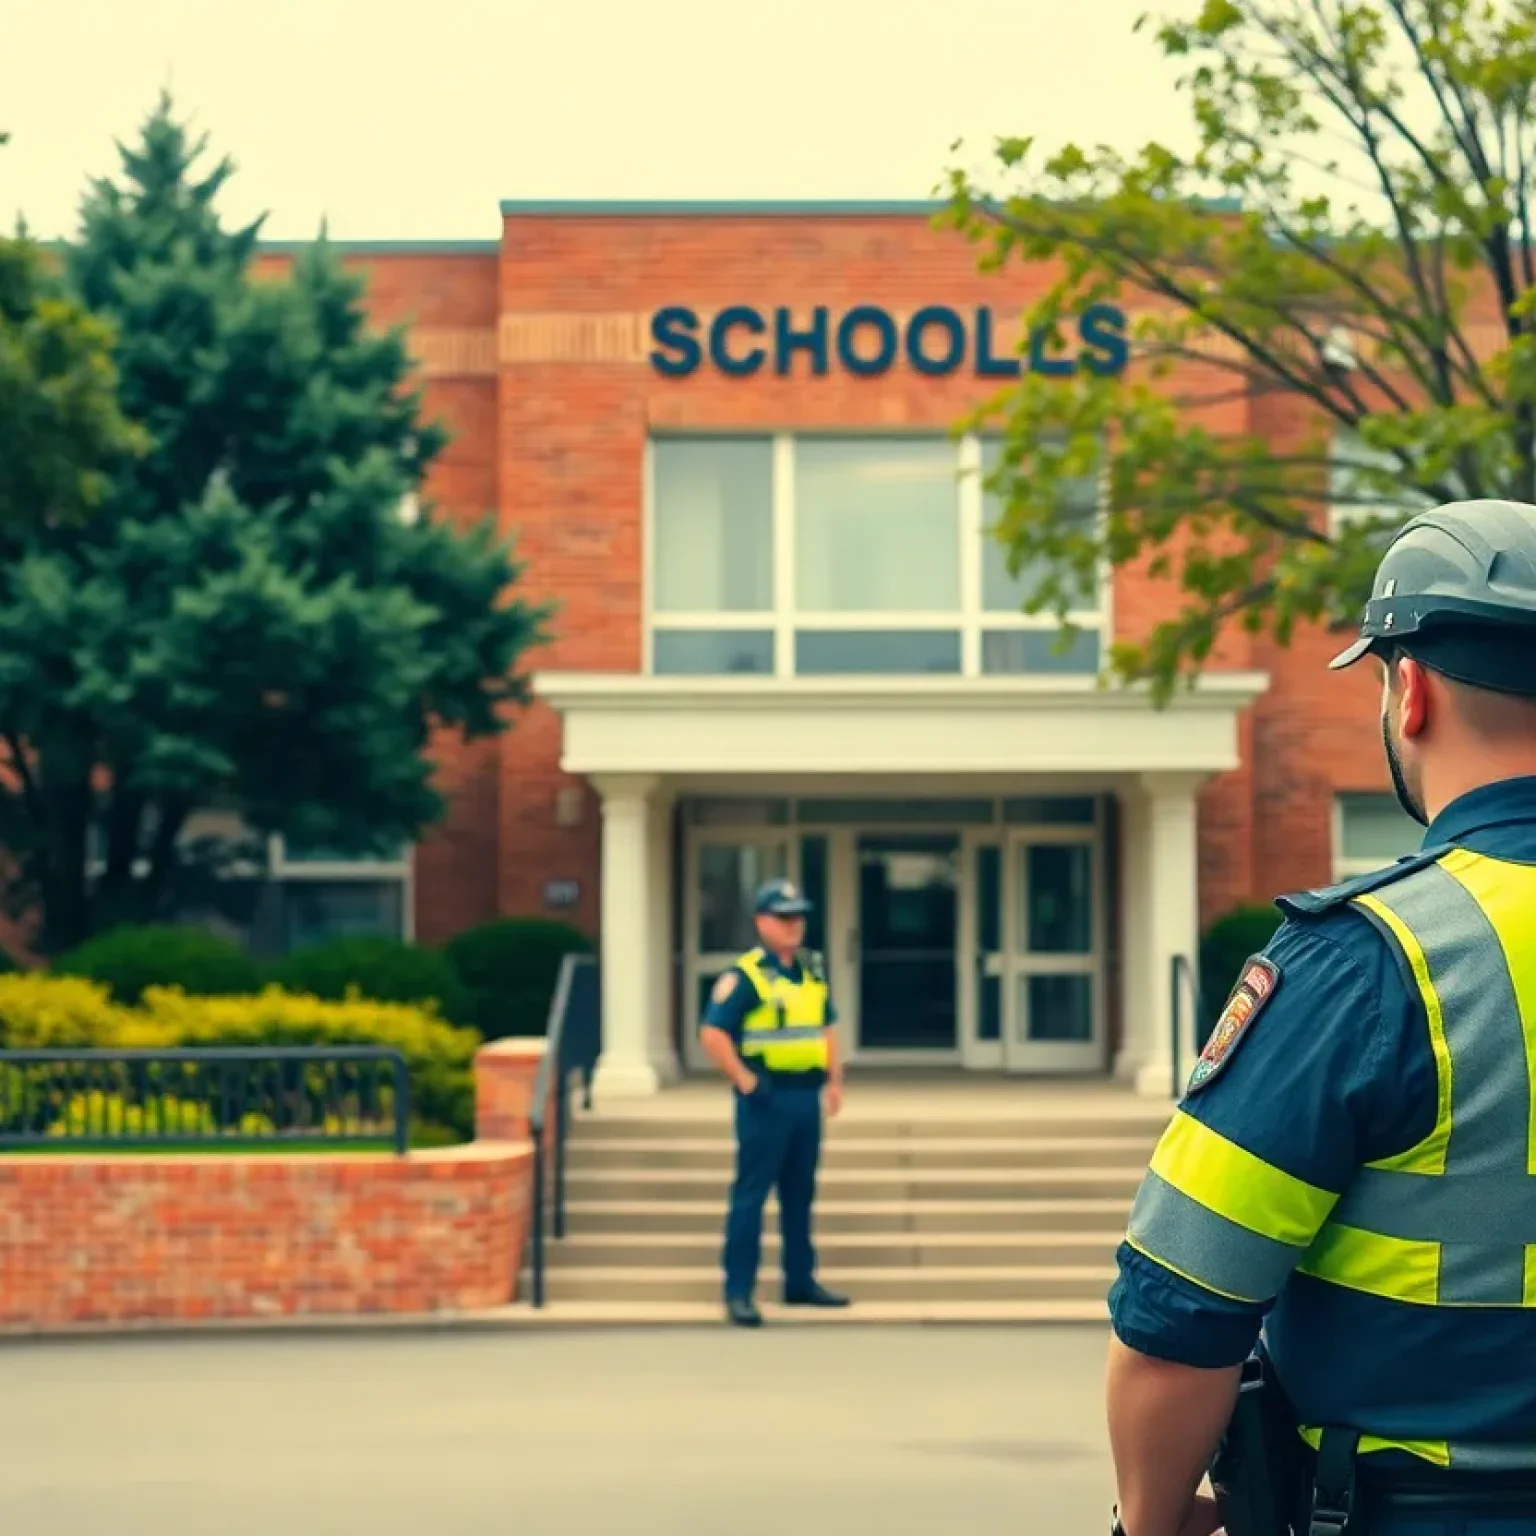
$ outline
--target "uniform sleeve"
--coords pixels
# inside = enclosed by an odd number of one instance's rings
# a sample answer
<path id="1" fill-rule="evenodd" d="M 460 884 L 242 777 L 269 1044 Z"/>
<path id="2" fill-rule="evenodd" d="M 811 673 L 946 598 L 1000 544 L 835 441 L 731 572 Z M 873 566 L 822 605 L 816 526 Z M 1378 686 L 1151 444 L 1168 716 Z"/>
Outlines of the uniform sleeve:
<path id="1" fill-rule="evenodd" d="M 1239 1363 L 1252 1349 L 1261 1321 L 1360 1165 L 1413 1146 L 1434 1125 L 1436 1084 L 1429 1038 L 1383 939 L 1358 915 L 1343 911 L 1322 920 L 1286 923 L 1265 953 L 1279 973 L 1267 1001 L 1253 1012 L 1219 1071 L 1181 1102 L 1157 1147 L 1133 1208 L 1110 1305 L 1116 1333 L 1132 1348 L 1162 1358 L 1211 1367 Z"/>
<path id="2" fill-rule="evenodd" d="M 723 973 L 712 990 L 701 1021 L 701 1027 L 711 1027 L 723 1030 L 739 1048 L 741 1042 L 743 1022 L 756 996 L 751 983 L 742 969 L 737 966 Z M 722 997 L 723 983 L 727 977 L 732 978 L 734 984 L 726 995 Z"/>

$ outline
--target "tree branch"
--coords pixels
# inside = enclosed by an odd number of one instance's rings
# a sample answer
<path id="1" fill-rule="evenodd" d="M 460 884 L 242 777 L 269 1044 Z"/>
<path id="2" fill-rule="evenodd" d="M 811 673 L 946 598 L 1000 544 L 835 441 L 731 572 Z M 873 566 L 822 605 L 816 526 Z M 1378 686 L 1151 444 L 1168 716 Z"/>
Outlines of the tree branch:
<path id="1" fill-rule="evenodd" d="M 1358 290 L 1390 322 L 1396 318 L 1407 325 L 1427 354 L 1427 366 L 1420 369 L 1408 348 L 1399 346 L 1420 384 L 1446 404 L 1453 403 L 1452 364 L 1445 342 L 1454 340 L 1462 357 L 1461 377 L 1493 408 L 1499 406 L 1475 356 L 1450 314 L 1449 303 L 1437 307 L 1435 297 L 1445 298 L 1443 286 L 1432 288 L 1421 264 L 1416 232 L 1372 121 L 1373 113 L 1379 113 L 1414 149 L 1437 183 L 1461 196 L 1460 189 L 1384 98 L 1372 91 L 1358 71 L 1347 66 L 1348 51 L 1317 0 L 1312 0 L 1312 10 L 1338 57 L 1333 59 L 1299 36 L 1295 45 L 1306 55 L 1306 75 L 1351 128 L 1371 164 L 1393 220 L 1409 278 L 1422 308 L 1435 315 L 1446 335 L 1439 343 L 1402 311 L 1395 311 L 1365 285 Z M 1355 276 L 1335 267 L 1348 282 Z M 1327 260 L 1320 251 L 1313 253 L 1319 261 Z"/>
<path id="2" fill-rule="evenodd" d="M 1124 274 L 1137 286 L 1169 300 L 1192 317 L 1222 335 L 1252 357 L 1273 377 L 1313 402 L 1342 425 L 1354 428 L 1366 413 L 1363 403 L 1347 384 L 1341 385 L 1336 373 L 1322 368 L 1317 376 L 1309 376 L 1287 365 L 1272 344 L 1220 315 L 1210 313 L 1190 290 L 1175 279 L 1171 272 L 1120 245 L 1110 245 L 1064 229 L 1058 235 L 1062 243 L 1073 243 L 1102 257 L 1117 260 L 1127 269 Z M 1281 323 L 1309 342 L 1319 359 L 1323 358 L 1325 343 L 1312 336 L 1304 325 L 1272 305 L 1271 311 Z M 1027 229 L 1005 211 L 989 215 L 1025 239 L 1050 232 Z M 1349 398 L 1349 408 L 1340 407 L 1329 388 L 1342 388 Z"/>

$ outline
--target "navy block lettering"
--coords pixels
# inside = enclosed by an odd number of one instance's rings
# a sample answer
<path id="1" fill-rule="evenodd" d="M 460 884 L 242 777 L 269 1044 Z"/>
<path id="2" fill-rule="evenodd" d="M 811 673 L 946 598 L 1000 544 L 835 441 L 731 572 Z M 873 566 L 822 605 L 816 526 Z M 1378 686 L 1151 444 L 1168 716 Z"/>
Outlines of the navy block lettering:
<path id="1" fill-rule="evenodd" d="M 749 306 L 735 305 L 726 307 L 717 314 L 710 328 L 710 356 L 719 371 L 731 377 L 747 377 L 757 372 L 765 362 L 765 351 L 761 346 L 752 348 L 739 358 L 729 351 L 729 332 L 738 326 L 753 335 L 763 335 L 767 328 L 766 323 L 760 313 Z"/>
<path id="2" fill-rule="evenodd" d="M 693 310 L 678 305 L 659 309 L 652 317 L 651 336 L 656 348 L 650 354 L 650 360 L 656 371 L 668 376 L 683 377 L 696 371 L 703 357 L 697 337 L 699 318 Z"/>
<path id="3" fill-rule="evenodd" d="M 840 361 L 849 372 L 866 377 L 876 376 L 887 371 L 894 362 L 899 346 L 898 328 L 890 314 L 876 305 L 860 305 L 850 310 L 839 325 L 837 335 L 837 350 Z M 879 351 L 874 357 L 861 357 L 855 347 L 854 340 L 860 328 L 873 328 L 879 335 Z"/>
<path id="4" fill-rule="evenodd" d="M 811 371 L 815 375 L 824 375 L 828 372 L 829 312 L 826 306 L 816 306 L 810 326 L 805 330 L 794 330 L 791 310 L 780 307 L 775 314 L 776 372 L 782 376 L 793 372 L 793 356 L 798 350 L 809 354 Z"/>

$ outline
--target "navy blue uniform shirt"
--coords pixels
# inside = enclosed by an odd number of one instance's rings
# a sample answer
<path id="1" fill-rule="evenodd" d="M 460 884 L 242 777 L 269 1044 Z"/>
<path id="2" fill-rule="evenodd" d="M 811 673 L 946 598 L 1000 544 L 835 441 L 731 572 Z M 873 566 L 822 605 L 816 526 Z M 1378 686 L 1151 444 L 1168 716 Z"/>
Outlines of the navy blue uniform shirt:
<path id="1" fill-rule="evenodd" d="M 1421 1001 L 1407 986 L 1386 941 L 1359 911 L 1341 906 L 1306 922 L 1286 920 L 1264 953 L 1281 969 L 1283 982 L 1213 1083 L 1180 1103 L 1182 1111 L 1262 1158 L 1323 1189 L 1342 1190 L 1360 1165 L 1404 1152 L 1427 1136 L 1436 1124 L 1438 1084 L 1431 1040 Z M 1118 1256 L 1120 1273 L 1110 1292 L 1111 1323 L 1123 1343 L 1146 1355 L 1206 1368 L 1237 1365 L 1252 1351 L 1269 1307 L 1224 1299 L 1122 1244 Z M 1436 817 L 1424 836 L 1424 849 L 1453 844 L 1487 856 L 1536 864 L 1536 776 L 1486 785 L 1459 798 Z M 1490 1362 L 1508 1361 L 1507 1348 L 1527 1348 L 1521 1314 L 1486 1311 L 1470 1320 Z M 1428 1362 L 1413 1349 L 1413 1336 L 1434 1309 L 1401 1307 L 1394 1370 L 1421 1374 Z M 1307 1315 L 1305 1290 L 1320 1283 L 1296 1274 L 1287 1283 L 1286 1323 L 1300 1330 Z M 1324 1372 L 1334 1340 L 1308 1339 L 1304 1355 Z M 1478 1383 L 1466 1382 L 1458 1390 L 1475 1393 Z M 1359 1334 L 1336 1343 L 1357 1346 Z"/>
<path id="2" fill-rule="evenodd" d="M 738 964 L 723 974 L 735 977 L 735 985 L 723 1002 L 716 1000 L 713 990 L 699 1027 L 713 1027 L 726 1031 L 739 1051 L 741 1047 L 744 1018 L 758 1005 L 757 993 L 752 983 Z M 778 974 L 796 982 L 802 980 L 805 973 L 799 959 L 787 965 L 781 964 L 775 956 L 765 951 L 763 968 L 768 975 Z M 830 1026 L 836 1023 L 837 1015 L 829 993 L 826 1008 L 826 1024 Z M 810 1075 L 801 1073 L 794 1076 L 803 1077 Z"/>

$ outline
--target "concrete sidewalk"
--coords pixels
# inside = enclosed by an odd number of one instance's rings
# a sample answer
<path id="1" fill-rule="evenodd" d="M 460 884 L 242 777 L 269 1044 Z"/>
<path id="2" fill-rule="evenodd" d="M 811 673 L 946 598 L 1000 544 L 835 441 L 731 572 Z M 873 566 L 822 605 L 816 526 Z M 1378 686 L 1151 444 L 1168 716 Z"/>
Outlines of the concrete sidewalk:
<path id="1" fill-rule="evenodd" d="M 867 1528 L 889 1536 L 1104 1530 L 1111 1493 L 1102 1408 L 1103 1330 L 796 1328 L 748 1334 L 733 1330 L 255 1338 L 18 1344 L 3 1351 L 0 1436 L 8 1530 L 140 1536 L 267 1536 L 286 1529 L 310 1536 L 475 1536 L 514 1531 L 536 1536 L 847 1536 Z"/>

